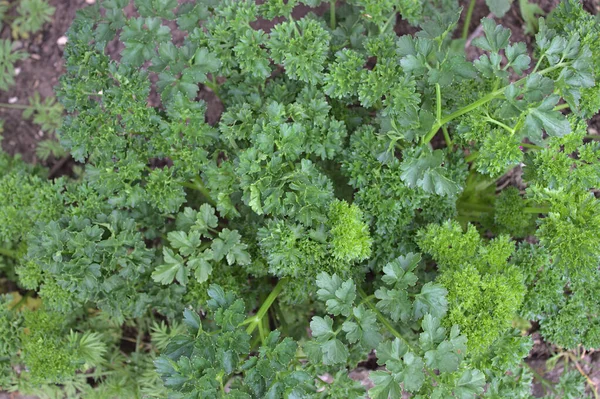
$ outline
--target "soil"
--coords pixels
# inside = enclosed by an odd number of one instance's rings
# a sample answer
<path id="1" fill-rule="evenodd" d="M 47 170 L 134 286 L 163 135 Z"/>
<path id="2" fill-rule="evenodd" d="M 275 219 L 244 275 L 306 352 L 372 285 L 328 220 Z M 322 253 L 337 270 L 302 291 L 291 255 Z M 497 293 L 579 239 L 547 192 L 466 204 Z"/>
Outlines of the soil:
<path id="1" fill-rule="evenodd" d="M 28 39 L 17 42 L 17 46 L 29 53 L 30 57 L 17 65 L 16 83 L 9 92 L 0 92 L 0 103 L 27 104 L 27 99 L 38 91 L 42 98 L 53 95 L 53 89 L 64 70 L 63 53 L 64 45 L 60 44 L 75 15 L 76 11 L 95 0 L 49 0 L 56 9 L 52 22 L 45 25 L 43 29 Z M 28 121 L 24 121 L 19 110 L 0 108 L 0 119 L 4 120 L 2 148 L 10 154 L 19 154 L 26 160 L 33 163 L 40 163 L 35 153 L 37 143 L 46 138 L 36 125 Z M 527 361 L 536 371 L 550 381 L 557 381 L 564 368 L 560 363 L 554 370 L 547 372 L 545 365 L 547 360 L 556 352 L 556 348 L 549 346 L 534 332 L 535 347 Z M 503 18 L 496 20 L 512 31 L 512 41 L 525 41 L 531 49 L 532 37 L 525 34 L 523 21 L 520 14 L 517 0 Z M 592 351 L 579 355 L 579 366 L 596 385 L 600 387 L 600 354 Z M 223 109 L 215 94 L 204 88 L 198 96 L 207 102 L 208 109 L 207 120 L 212 124 L 217 122 Z M 471 39 L 481 33 L 479 27 L 481 18 L 491 15 L 484 0 L 477 0 L 470 26 Z M 358 369 L 352 372 L 352 377 L 369 386 L 367 369 Z M 399 19 L 395 29 L 398 34 L 413 33 L 417 30 Z M 529 0 L 537 3 L 544 11 L 549 12 L 560 0 Z M 587 10 L 595 14 L 600 11 L 600 0 L 585 0 L 584 4 Z M 596 115 L 590 122 L 590 133 L 596 134 L 600 129 L 600 116 Z M 269 31 L 276 21 L 263 21 L 256 22 L 255 27 Z M 47 167 L 65 167 L 65 160 L 57 160 L 49 159 Z M 474 59 L 481 55 L 471 45 L 467 50 L 467 58 Z M 534 394 L 539 397 L 544 395 L 544 387 L 539 382 L 534 385 Z M 0 399 L 27 399 L 16 394 L 0 393 Z M 311 10 L 306 7 L 298 7 L 294 12 L 294 17 L 300 17 Z M 5 25 L 0 34 L 0 38 L 10 38 L 10 31 Z M 113 43 L 108 50 L 116 54 L 119 50 L 119 43 Z M 312 10 L 320 14 L 324 12 L 324 8 Z M 468 0 L 461 0 L 464 7 L 468 6 Z"/>
<path id="2" fill-rule="evenodd" d="M 63 47 L 57 43 L 69 27 L 75 15 L 76 11 L 86 5 L 86 0 L 49 0 L 56 9 L 52 23 L 46 24 L 42 30 L 26 40 L 17 41 L 17 46 L 29 53 L 30 57 L 17 65 L 16 83 L 9 92 L 0 92 L 0 102 L 5 103 L 14 101 L 18 104 L 28 104 L 28 98 L 36 92 L 43 98 L 53 95 L 53 87 L 58 83 L 58 79 L 63 72 Z M 38 162 L 35 152 L 36 144 L 45 137 L 38 127 L 29 121 L 24 121 L 20 110 L 0 108 L 0 119 L 4 119 L 4 129 L 2 146 L 4 150 L 11 154 L 20 153 L 25 160 L 31 162 Z M 10 28 L 5 25 L 0 35 L 2 39 L 10 38 Z"/>

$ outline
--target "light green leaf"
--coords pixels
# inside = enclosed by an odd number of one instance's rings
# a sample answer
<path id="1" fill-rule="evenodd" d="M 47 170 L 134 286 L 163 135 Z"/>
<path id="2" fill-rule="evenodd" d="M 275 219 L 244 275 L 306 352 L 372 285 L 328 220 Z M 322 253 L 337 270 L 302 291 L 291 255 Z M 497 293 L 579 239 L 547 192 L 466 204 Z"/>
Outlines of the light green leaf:
<path id="1" fill-rule="evenodd" d="M 383 267 L 384 276 L 382 278 L 383 282 L 388 285 L 393 285 L 397 289 L 405 289 L 411 286 L 414 286 L 418 279 L 412 271 L 417 267 L 421 259 L 421 254 L 409 253 L 405 256 L 400 256 Z"/>
<path id="2" fill-rule="evenodd" d="M 414 318 L 419 319 L 428 312 L 435 317 L 441 318 L 446 314 L 448 306 L 446 295 L 447 295 L 447 290 L 442 285 L 431 282 L 427 282 L 422 288 L 420 293 L 415 296 L 414 305 Z"/>
<path id="3" fill-rule="evenodd" d="M 165 263 L 157 267 L 152 274 L 153 280 L 159 283 L 166 284 L 171 284 L 175 278 L 182 284 L 185 285 L 188 280 L 188 272 L 184 266 L 184 260 L 180 255 L 176 254 L 169 248 L 164 247 L 163 250 L 163 256 Z"/>
<path id="4" fill-rule="evenodd" d="M 505 13 L 509 10 L 512 2 L 512 0 L 486 0 L 486 3 L 490 10 L 496 17 L 501 18 L 503 17 Z"/>
<path id="5" fill-rule="evenodd" d="M 542 140 L 542 128 L 549 136 L 562 137 L 570 133 L 571 129 L 570 123 L 562 113 L 553 109 L 558 102 L 559 97 L 554 95 L 548 97 L 536 108 L 531 109 L 525 120 L 524 128 L 527 135 L 532 141 L 541 144 Z"/>
<path id="6" fill-rule="evenodd" d="M 369 374 L 369 378 L 371 379 L 375 386 L 368 391 L 369 397 L 372 399 L 378 399 L 401 398 L 402 390 L 398 382 L 389 373 L 382 371 L 374 371 Z"/>
<path id="7" fill-rule="evenodd" d="M 522 41 L 513 45 L 506 46 L 505 54 L 510 65 L 517 74 L 521 74 L 525 70 L 529 68 L 530 62 L 531 60 L 527 53 L 527 49 L 525 44 Z"/>
<path id="8" fill-rule="evenodd" d="M 414 155 L 410 154 L 406 154 L 402 162 L 401 167 L 402 172 L 400 178 L 411 188 L 418 187 L 429 193 L 445 196 L 455 196 L 461 191 L 461 187 L 447 176 L 448 170 L 442 166 L 445 160 L 444 153 L 440 150 L 431 151 L 425 148 Z"/>
<path id="9" fill-rule="evenodd" d="M 485 18 L 481 20 L 484 30 L 485 36 L 475 38 L 472 43 L 473 45 L 490 52 L 495 53 L 499 52 L 499 50 L 503 49 L 509 44 L 509 40 L 511 33 L 508 29 L 496 24 L 494 20 L 489 18 Z"/>
<path id="10" fill-rule="evenodd" d="M 331 277 L 327 273 L 322 272 L 317 277 L 316 283 L 319 288 L 317 295 L 320 301 L 326 302 L 327 312 L 335 316 L 340 315 L 349 316 L 351 311 L 354 300 L 356 297 L 356 288 L 353 281 L 350 279 L 344 282 L 335 274 Z"/>
<path id="11" fill-rule="evenodd" d="M 335 337 L 335 334 L 332 329 L 333 321 L 329 316 L 325 316 L 325 318 L 314 316 L 310 324 L 311 332 L 312 335 L 320 346 L 323 364 L 330 365 L 341 363 L 345 363 L 349 355 L 348 350 L 344 344 Z"/>
<path id="12" fill-rule="evenodd" d="M 441 322 L 439 318 L 436 318 L 429 314 L 426 314 L 421 323 L 423 331 L 420 335 L 419 339 L 422 349 L 426 350 L 433 349 L 440 342 L 442 342 L 445 337 L 445 329 L 441 326 Z"/>
<path id="13" fill-rule="evenodd" d="M 380 344 L 377 349 L 377 360 L 379 365 L 385 365 L 387 369 L 394 373 L 400 373 L 404 367 L 402 359 L 408 351 L 408 347 L 405 342 L 397 338 L 392 341 L 385 341 Z"/>
<path id="14" fill-rule="evenodd" d="M 412 317 L 413 311 L 412 301 L 408 297 L 408 293 L 404 290 L 395 289 L 391 290 L 381 286 L 375 293 L 375 297 L 380 300 L 376 303 L 376 307 L 391 318 L 395 322 L 401 321 L 406 322 Z"/>
<path id="15" fill-rule="evenodd" d="M 332 328 L 333 324 L 333 320 L 329 316 L 325 316 L 325 318 L 318 316 L 314 316 L 310 323 L 310 327 L 312 336 L 320 341 L 324 341 L 328 340 L 334 336 Z"/>
<path id="16" fill-rule="evenodd" d="M 191 269 L 195 271 L 194 273 L 195 277 L 200 284 L 208 280 L 212 272 L 213 268 L 210 262 L 206 258 L 201 256 L 201 257 L 190 259 L 187 264 Z"/>
<path id="17" fill-rule="evenodd" d="M 460 378 L 456 383 L 456 386 L 453 390 L 454 396 L 459 399 L 471 399 L 475 396 L 483 392 L 483 388 L 485 384 L 485 376 L 480 370 L 474 369 L 476 370 L 465 370 L 462 374 Z"/>
<path id="18" fill-rule="evenodd" d="M 239 265 L 246 265 L 250 263 L 250 256 L 246 249 L 248 245 L 241 243 L 241 236 L 237 230 L 230 230 L 226 228 L 219 233 L 219 237 L 214 240 L 211 246 L 213 253 L 213 259 L 218 262 L 225 258 L 230 266 L 235 263 Z"/>
<path id="19" fill-rule="evenodd" d="M 466 353 L 467 348 L 466 343 L 468 339 L 464 336 L 459 335 L 459 331 L 457 326 L 453 326 L 449 339 L 441 342 L 435 350 L 426 351 L 425 356 L 426 362 L 428 367 L 439 370 L 440 372 L 449 373 L 457 370 Z"/>
<path id="20" fill-rule="evenodd" d="M 180 254 L 184 256 L 188 256 L 194 253 L 201 243 L 200 238 L 200 234 L 197 232 L 191 232 L 188 234 L 182 231 L 174 231 L 167 234 L 167 236 L 172 247 L 178 249 Z"/>
<path id="21" fill-rule="evenodd" d="M 402 379 L 404 384 L 404 388 L 410 392 L 416 392 L 420 390 L 425 380 L 425 375 L 423 370 L 424 366 L 423 359 L 415 355 L 409 351 L 404 357 L 405 368 L 402 374 Z"/>
<path id="22" fill-rule="evenodd" d="M 346 337 L 349 343 L 355 343 L 359 341 L 367 348 L 376 348 L 381 340 L 382 337 L 378 330 L 378 326 L 376 322 L 376 314 L 370 310 L 364 309 L 366 308 L 362 304 L 352 310 L 354 317 L 357 322 L 346 320 L 342 326 L 342 330 L 346 332 Z"/>
<path id="23" fill-rule="evenodd" d="M 202 204 L 199 209 L 196 218 L 194 229 L 198 231 L 205 236 L 209 229 L 215 229 L 218 225 L 218 219 L 215 212 L 215 209 L 211 206 L 207 204 Z"/>
<path id="24" fill-rule="evenodd" d="M 347 361 L 349 354 L 348 350 L 342 342 L 337 339 L 332 339 L 321 344 L 321 349 L 323 353 L 323 364 L 326 365 L 343 364 Z"/>

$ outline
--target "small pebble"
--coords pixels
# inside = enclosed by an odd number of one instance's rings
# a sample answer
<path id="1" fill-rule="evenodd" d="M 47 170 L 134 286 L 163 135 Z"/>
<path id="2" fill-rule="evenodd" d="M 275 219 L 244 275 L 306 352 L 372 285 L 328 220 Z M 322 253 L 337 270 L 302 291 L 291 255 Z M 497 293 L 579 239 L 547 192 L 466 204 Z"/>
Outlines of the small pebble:
<path id="1" fill-rule="evenodd" d="M 36 60 L 40 60 L 42 58 L 37 54 L 31 54 L 30 56 L 31 58 Z"/>
<path id="2" fill-rule="evenodd" d="M 84 1 L 88 4 L 95 4 L 96 1 L 94 0 L 86 0 Z"/>
<path id="3" fill-rule="evenodd" d="M 21 73 L 21 69 L 20 67 L 16 67 L 14 71 L 14 75 L 17 76 Z"/>
<path id="4" fill-rule="evenodd" d="M 57 39 L 57 43 L 59 46 L 63 46 L 67 43 L 68 39 L 66 36 L 62 36 Z"/>
<path id="5" fill-rule="evenodd" d="M 8 99 L 8 103 L 11 104 L 15 104 L 18 100 L 18 98 L 16 97 L 11 97 Z"/>
<path id="6" fill-rule="evenodd" d="M 591 135 L 595 135 L 598 134 L 598 130 L 597 129 L 593 127 L 589 127 L 588 129 L 588 133 Z"/>

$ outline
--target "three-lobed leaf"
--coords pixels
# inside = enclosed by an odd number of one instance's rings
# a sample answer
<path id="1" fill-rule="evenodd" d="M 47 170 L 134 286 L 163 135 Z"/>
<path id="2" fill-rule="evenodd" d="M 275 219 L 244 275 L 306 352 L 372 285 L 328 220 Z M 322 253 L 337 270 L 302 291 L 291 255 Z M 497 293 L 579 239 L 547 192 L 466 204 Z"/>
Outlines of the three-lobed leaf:
<path id="1" fill-rule="evenodd" d="M 316 284 L 319 289 L 317 293 L 319 300 L 325 302 L 328 312 L 335 316 L 339 315 L 348 316 L 350 315 L 356 294 L 356 286 L 352 280 L 342 281 L 337 274 L 329 275 L 323 272 L 317 276 Z"/>

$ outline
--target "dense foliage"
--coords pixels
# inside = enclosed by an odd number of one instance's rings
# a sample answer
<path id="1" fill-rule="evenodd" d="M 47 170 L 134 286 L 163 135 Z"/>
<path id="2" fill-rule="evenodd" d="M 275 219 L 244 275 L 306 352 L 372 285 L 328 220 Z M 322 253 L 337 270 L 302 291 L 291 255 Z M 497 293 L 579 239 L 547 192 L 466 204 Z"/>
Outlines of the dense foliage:
<path id="1" fill-rule="evenodd" d="M 483 34 L 471 41 L 481 55 L 472 63 L 465 58 L 465 41 L 454 37 L 461 11 L 452 1 L 396 1 L 354 0 L 315 9 L 304 16 L 298 0 L 268 0 L 258 6 L 253 0 L 133 0 L 105 0 L 80 11 L 67 35 L 66 70 L 56 91 L 67 114 L 60 129 L 61 143 L 85 169 L 81 175 L 47 180 L 47 172 L 5 155 L 0 158 L 0 265 L 6 288 L 0 311 L 0 387 L 48 397 L 133 398 L 391 398 L 531 398 L 532 371 L 523 363 L 532 346 L 527 319 L 537 323 L 543 339 L 564 349 L 600 347 L 600 244 L 600 203 L 596 196 L 600 174 L 600 144 L 587 134 L 587 121 L 600 110 L 600 23 L 575 0 L 565 0 L 545 19 L 539 19 L 532 60 L 525 44 L 510 42 L 511 32 L 490 19 L 482 19 Z M 548 392 L 548 398 L 581 398 L 585 380 L 578 372 L 566 372 Z M 370 361 L 370 389 L 349 377 L 351 370 Z M 394 28 L 400 18 L 421 29 L 414 35 L 397 35 Z M 522 181 L 498 187 L 498 178 L 522 170 Z M 13 61 L 22 56 L 5 43 L 0 48 Z M 11 82 L 11 71 L 0 74 L 0 85 Z M 301 2 L 315 8 L 321 0 Z"/>

